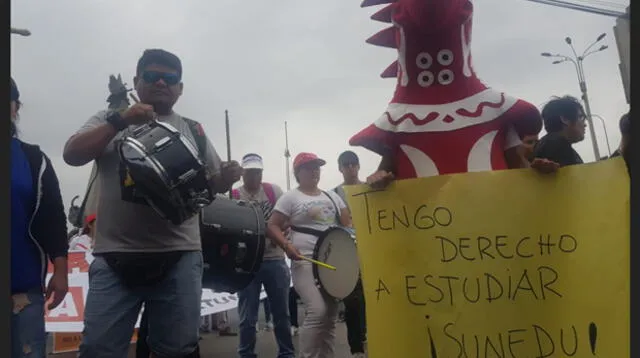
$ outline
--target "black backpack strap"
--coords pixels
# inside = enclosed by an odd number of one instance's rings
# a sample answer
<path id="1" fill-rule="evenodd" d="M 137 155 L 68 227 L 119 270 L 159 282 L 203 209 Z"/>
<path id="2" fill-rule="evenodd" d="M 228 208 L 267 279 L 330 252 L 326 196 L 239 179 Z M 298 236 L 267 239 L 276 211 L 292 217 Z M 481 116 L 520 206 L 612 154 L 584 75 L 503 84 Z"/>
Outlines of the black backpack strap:
<path id="1" fill-rule="evenodd" d="M 324 191 L 322 191 L 330 200 L 332 203 L 335 209 L 336 213 L 336 224 L 338 225 L 342 225 L 341 220 L 341 215 L 340 210 L 337 205 L 336 203 L 328 192 Z"/>
<path id="2" fill-rule="evenodd" d="M 80 228 L 84 228 L 84 220 L 87 215 L 86 211 L 86 207 L 88 200 L 90 194 L 94 184 L 98 176 L 98 162 L 94 160 L 95 172 L 92 178 L 91 176 L 81 204 L 79 208 L 77 213 L 74 218 L 69 218 L 71 223 L 76 227 Z M 73 219 L 73 221 L 70 220 Z"/>
<path id="3" fill-rule="evenodd" d="M 202 127 L 200 123 L 194 120 L 184 117 L 182 117 L 183 119 L 188 125 L 193 137 L 201 160 L 205 160 L 206 153 L 207 149 L 207 145 L 206 136 Z"/>

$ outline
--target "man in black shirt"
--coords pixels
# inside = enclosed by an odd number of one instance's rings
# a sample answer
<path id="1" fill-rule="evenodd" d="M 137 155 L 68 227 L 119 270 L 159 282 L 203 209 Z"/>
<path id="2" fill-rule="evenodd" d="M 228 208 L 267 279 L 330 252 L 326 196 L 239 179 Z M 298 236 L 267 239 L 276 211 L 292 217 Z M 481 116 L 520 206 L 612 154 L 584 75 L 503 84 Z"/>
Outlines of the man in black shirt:
<path id="1" fill-rule="evenodd" d="M 569 96 L 565 96 L 560 98 L 556 97 L 546 104 L 542 111 L 543 123 L 547 133 L 539 142 L 536 146 L 534 154 L 535 158 L 540 159 L 545 159 L 557 163 L 561 166 L 573 165 L 584 163 L 579 154 L 573 149 L 572 145 L 583 140 L 585 135 L 586 126 L 584 109 L 580 103 L 576 98 Z"/>
<path id="2" fill-rule="evenodd" d="M 628 114 L 623 115 L 619 122 L 619 126 L 621 134 L 621 139 L 620 144 L 618 148 L 611 156 L 611 158 L 620 156 L 624 154 L 629 142 L 630 136 L 630 127 L 629 112 Z"/>

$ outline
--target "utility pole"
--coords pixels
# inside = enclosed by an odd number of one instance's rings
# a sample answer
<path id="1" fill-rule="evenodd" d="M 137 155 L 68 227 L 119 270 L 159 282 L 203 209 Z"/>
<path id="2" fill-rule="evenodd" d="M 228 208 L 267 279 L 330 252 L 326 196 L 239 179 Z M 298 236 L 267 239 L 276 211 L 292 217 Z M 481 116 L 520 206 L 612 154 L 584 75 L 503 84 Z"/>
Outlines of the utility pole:
<path id="1" fill-rule="evenodd" d="M 600 121 L 602 125 L 604 131 L 607 147 L 608 152 L 608 156 L 610 157 L 612 153 L 611 150 L 610 141 L 609 143 L 608 133 L 606 128 L 606 124 L 604 118 L 601 116 L 596 114 L 592 114 L 592 117 L 598 118 Z"/>
<path id="2" fill-rule="evenodd" d="M 290 179 L 290 157 L 291 157 L 289 149 L 288 138 L 288 132 L 287 123 L 285 120 L 285 153 L 284 153 L 286 165 L 286 184 L 287 190 L 288 192 L 291 188 Z"/>
<path id="3" fill-rule="evenodd" d="M 605 38 L 606 34 L 602 33 L 591 45 L 590 44 L 580 56 L 576 52 L 570 37 L 566 37 L 565 41 L 569 46 L 573 53 L 573 57 L 559 54 L 554 54 L 547 52 L 540 54 L 544 57 L 556 58 L 559 60 L 553 61 L 553 64 L 558 64 L 566 62 L 570 62 L 574 64 L 578 78 L 580 90 L 582 94 L 582 99 L 585 105 L 586 117 L 590 133 L 595 159 L 600 160 L 601 159 L 591 113 L 590 103 L 588 97 L 587 87 L 584 73 L 583 62 L 585 58 L 592 54 L 606 50 L 609 46 L 603 45 L 596 50 L 591 50 L 595 45 Z"/>
<path id="4" fill-rule="evenodd" d="M 230 124 L 229 119 L 228 110 L 225 110 L 225 127 L 226 135 L 227 157 L 227 161 L 231 163 L 231 151 L 230 130 Z M 233 190 L 231 186 L 229 189 L 229 198 L 233 200 Z"/>

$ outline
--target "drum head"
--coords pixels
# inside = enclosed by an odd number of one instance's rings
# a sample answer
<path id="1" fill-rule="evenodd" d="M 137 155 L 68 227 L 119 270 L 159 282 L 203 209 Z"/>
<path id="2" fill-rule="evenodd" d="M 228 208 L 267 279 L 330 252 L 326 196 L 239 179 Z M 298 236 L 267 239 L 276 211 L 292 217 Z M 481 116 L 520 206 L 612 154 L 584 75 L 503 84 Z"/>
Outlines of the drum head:
<path id="1" fill-rule="evenodd" d="M 164 218 L 176 225 L 181 224 L 198 213 L 202 206 L 210 203 L 212 197 L 201 162 L 181 135 L 170 125 L 158 122 L 153 123 L 137 128 L 132 135 L 127 137 L 120 143 L 119 148 L 120 157 L 135 185 L 135 190 L 155 210 Z"/>
<path id="2" fill-rule="evenodd" d="M 360 269 L 356 245 L 352 236 L 349 232 L 341 228 L 333 228 L 326 232 L 323 236 L 318 239 L 314 252 L 314 259 L 336 267 L 336 271 L 313 265 L 313 270 L 315 279 L 321 290 L 330 296 L 336 299 L 341 300 L 349 296 L 355 289 L 359 279 Z"/>

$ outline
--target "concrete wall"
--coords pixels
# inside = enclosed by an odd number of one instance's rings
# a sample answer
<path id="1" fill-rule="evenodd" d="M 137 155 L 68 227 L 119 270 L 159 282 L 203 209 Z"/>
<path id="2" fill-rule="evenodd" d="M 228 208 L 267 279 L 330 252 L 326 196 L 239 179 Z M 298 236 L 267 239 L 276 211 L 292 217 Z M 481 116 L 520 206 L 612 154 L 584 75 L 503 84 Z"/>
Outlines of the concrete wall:
<path id="1" fill-rule="evenodd" d="M 629 16 L 626 18 L 618 18 L 614 27 L 614 32 L 619 53 L 620 61 L 619 65 L 627 102 L 630 103 L 630 26 L 629 22 L 630 14 L 630 8 L 628 7 L 626 12 Z"/>

